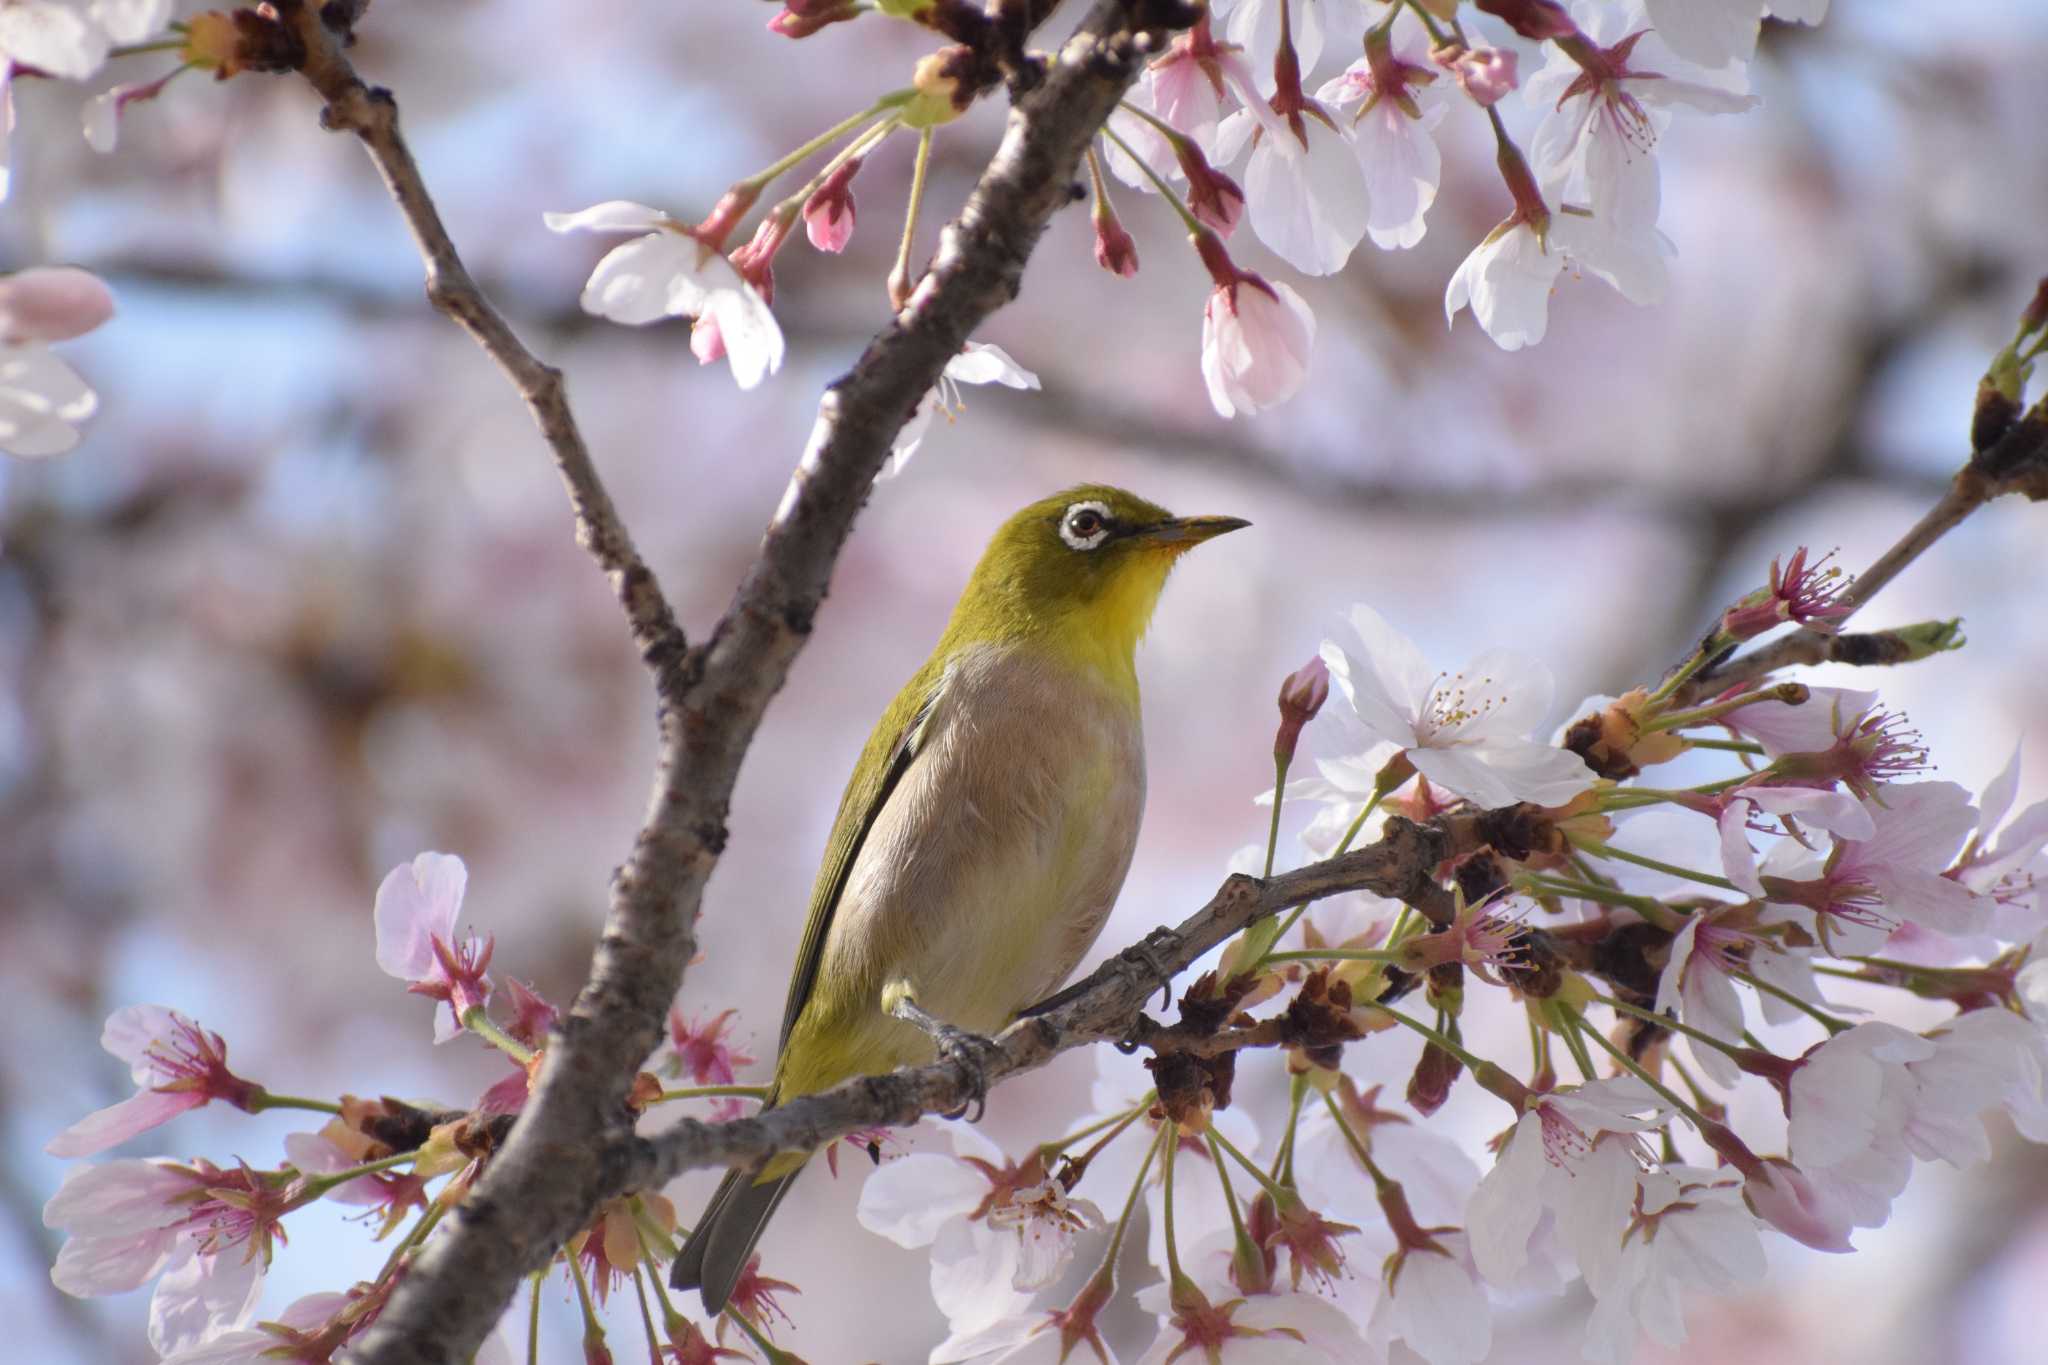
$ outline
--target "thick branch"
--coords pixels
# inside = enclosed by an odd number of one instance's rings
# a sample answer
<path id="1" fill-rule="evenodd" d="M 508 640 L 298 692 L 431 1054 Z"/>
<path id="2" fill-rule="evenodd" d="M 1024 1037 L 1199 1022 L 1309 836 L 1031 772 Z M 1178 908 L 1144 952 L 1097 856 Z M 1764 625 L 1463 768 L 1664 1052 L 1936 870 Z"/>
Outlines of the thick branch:
<path id="1" fill-rule="evenodd" d="M 1545 818 L 1529 806 L 1500 811 L 1443 816 L 1423 826 L 1392 816 L 1381 839 L 1364 848 L 1269 879 L 1232 875 L 1204 907 L 1173 929 L 1158 928 L 1064 994 L 1064 1004 L 1013 1024 L 997 1039 L 1001 1052 L 984 1070 L 990 1082 L 1042 1066 L 1061 1053 L 1093 1042 L 1126 1040 L 1140 1021 L 1147 1001 L 1170 978 L 1253 922 L 1299 903 L 1360 889 L 1415 903 L 1437 888 L 1434 871 L 1444 860 L 1475 851 L 1512 826 L 1520 842 L 1547 844 L 1552 834 Z M 806 1151 L 863 1128 L 911 1123 L 924 1115 L 958 1110 L 970 1097 L 967 1079 L 953 1064 L 941 1062 L 851 1081 L 824 1093 L 795 1100 L 751 1118 L 716 1124 L 685 1120 L 657 1135 L 628 1143 L 620 1167 L 629 1188 L 656 1187 L 686 1170 L 714 1166 L 746 1166 L 782 1151 Z"/>
<path id="2" fill-rule="evenodd" d="M 1034 90 L 1014 107 L 1001 145 L 904 310 L 824 396 L 809 444 L 753 564 L 708 641 L 671 664 L 654 657 L 661 708 L 661 756 L 648 818 L 618 874 L 590 980 L 553 1041 L 528 1107 L 482 1181 L 412 1268 L 355 1357 L 378 1365 L 466 1360 L 503 1311 L 525 1273 L 544 1265 L 608 1195 L 630 1186 L 618 1160 L 632 1120 L 624 1098 L 695 953 L 694 917 L 724 841 L 729 794 L 762 716 L 807 637 L 838 554 L 896 433 L 977 325 L 1016 295 L 1026 259 L 1053 212 L 1073 199 L 1072 177 L 1082 151 L 1136 75 L 1142 39 L 1121 0 L 1101 0 Z M 319 17 L 301 3 L 287 8 L 308 49 L 305 73 L 328 102 L 327 123 L 355 132 L 370 152 L 419 240 L 429 268 L 429 294 L 509 369 L 555 447 L 582 522 L 603 531 L 618 525 L 561 402 L 560 376 L 527 356 L 463 273 L 400 136 L 391 96 L 364 88 Z M 645 651 L 642 593 L 655 588 L 619 530 L 619 540 L 592 545 L 614 578 Z"/>

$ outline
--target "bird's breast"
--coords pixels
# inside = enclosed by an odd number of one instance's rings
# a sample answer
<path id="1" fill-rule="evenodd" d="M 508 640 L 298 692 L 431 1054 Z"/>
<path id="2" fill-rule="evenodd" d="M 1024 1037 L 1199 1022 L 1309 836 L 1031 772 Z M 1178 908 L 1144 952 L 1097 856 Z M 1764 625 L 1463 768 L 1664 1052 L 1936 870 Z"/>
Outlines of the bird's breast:
<path id="1" fill-rule="evenodd" d="M 1137 699 L 1126 690 L 1050 655 L 1017 646 L 971 648 L 952 661 L 920 740 L 917 756 L 877 820 L 854 865 L 827 944 L 827 972 L 835 959 L 880 982 L 907 978 L 927 1009 L 963 1027 L 989 1031 L 1059 985 L 1094 941 L 1125 878 L 1135 847 L 1146 787 Z"/>

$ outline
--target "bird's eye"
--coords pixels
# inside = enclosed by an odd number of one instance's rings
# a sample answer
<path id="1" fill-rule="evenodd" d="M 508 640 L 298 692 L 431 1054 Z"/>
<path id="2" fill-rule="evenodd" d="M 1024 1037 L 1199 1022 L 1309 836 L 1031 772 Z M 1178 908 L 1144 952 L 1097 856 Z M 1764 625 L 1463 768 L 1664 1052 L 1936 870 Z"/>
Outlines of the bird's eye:
<path id="1" fill-rule="evenodd" d="M 1107 538 L 1111 527 L 1111 519 L 1107 508 L 1099 503 L 1080 503 L 1068 508 L 1060 525 L 1060 537 L 1072 550 L 1093 550 Z"/>

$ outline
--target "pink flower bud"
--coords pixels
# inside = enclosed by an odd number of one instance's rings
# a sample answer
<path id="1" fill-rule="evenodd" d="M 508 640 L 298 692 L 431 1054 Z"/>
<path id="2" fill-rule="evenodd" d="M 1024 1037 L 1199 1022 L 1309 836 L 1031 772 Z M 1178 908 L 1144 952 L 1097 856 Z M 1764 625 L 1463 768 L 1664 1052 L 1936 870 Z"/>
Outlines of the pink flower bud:
<path id="1" fill-rule="evenodd" d="M 1273 749 L 1276 761 L 1284 765 L 1291 762 L 1301 730 L 1319 711 L 1328 697 L 1330 689 L 1328 668 L 1319 655 L 1283 679 L 1277 699 L 1281 718 Z"/>
<path id="2" fill-rule="evenodd" d="M 1788 621 L 1816 630 L 1832 633 L 1838 620 L 1850 614 L 1854 607 L 1837 601 L 1851 583 L 1838 567 L 1826 568 L 1832 552 L 1808 564 L 1806 546 L 1798 547 L 1782 568 L 1775 557 L 1772 562 L 1768 586 L 1752 592 L 1724 612 L 1720 631 L 1735 640 L 1747 640 Z"/>
<path id="3" fill-rule="evenodd" d="M 107 321 L 115 310 L 112 297 L 105 284 L 89 272 L 71 267 L 34 267 L 0 279 L 0 339 L 9 345 L 67 340 L 90 331 Z"/>
<path id="4" fill-rule="evenodd" d="M 1518 54 L 1511 50 L 1487 48 L 1469 49 L 1452 44 L 1432 52 L 1433 59 L 1450 72 L 1471 99 L 1482 107 L 1490 106 L 1518 86 Z"/>
<path id="5" fill-rule="evenodd" d="M 843 251 L 850 240 L 856 224 L 856 205 L 850 186 L 853 178 L 862 166 L 862 158 L 855 157 L 842 164 L 807 200 L 802 209 L 808 239 L 815 249 L 836 254 Z"/>
<path id="6" fill-rule="evenodd" d="M 1135 276 L 1139 267 L 1137 250 L 1133 239 L 1105 200 L 1099 200 L 1094 216 L 1094 255 L 1099 266 L 1115 275 L 1126 278 Z"/>
<path id="7" fill-rule="evenodd" d="M 830 25 L 858 18 L 861 7 L 851 0 L 836 4 L 797 0 L 773 17 L 766 26 L 771 31 L 792 39 L 807 37 Z"/>

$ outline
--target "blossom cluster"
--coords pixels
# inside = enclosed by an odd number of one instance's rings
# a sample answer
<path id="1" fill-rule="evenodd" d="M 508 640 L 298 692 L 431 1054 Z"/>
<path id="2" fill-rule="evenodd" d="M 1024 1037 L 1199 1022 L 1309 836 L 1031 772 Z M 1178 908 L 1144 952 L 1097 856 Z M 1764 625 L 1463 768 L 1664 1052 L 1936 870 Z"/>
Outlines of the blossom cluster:
<path id="1" fill-rule="evenodd" d="M 1282 1022 L 1284 1108 L 1252 1117 L 1228 1100 L 1257 1086 L 1249 1052 L 1225 1068 L 1101 1052 L 1093 1107 L 1062 1136 L 1013 1158 L 957 1127 L 954 1156 L 916 1154 L 868 1178 L 862 1222 L 902 1245 L 930 1247 L 932 1296 L 953 1327 L 930 1361 L 1016 1364 L 1123 1359 L 1098 1329 L 1130 1227 L 1147 1227 L 1156 1333 L 1140 1361 L 1356 1361 L 1415 1357 L 1439 1365 L 1487 1359 L 1495 1306 L 1584 1284 L 1595 1306 L 1583 1325 L 1587 1360 L 1627 1362 L 1646 1336 L 1670 1348 L 1684 1340 L 1687 1297 L 1759 1283 L 1774 1235 L 1836 1253 L 1885 1221 L 1919 1161 L 1966 1166 L 1991 1155 L 1984 1119 L 2000 1112 L 2027 1138 L 2048 1142 L 2048 800 L 2016 812 L 2018 757 L 1978 795 L 1925 776 L 1929 755 L 1876 693 L 1759 679 L 1689 700 L 1687 682 L 1763 613 L 1825 632 L 1847 612 L 1838 576 L 1800 552 L 1728 612 L 1699 653 L 1655 688 L 1587 700 L 1562 732 L 1544 734 L 1552 681 L 1538 662 L 1497 650 L 1446 674 L 1369 607 L 1283 686 L 1277 761 L 1284 780 L 1307 715 L 1339 697 L 1340 751 L 1264 798 L 1312 808 L 1303 840 L 1312 857 L 1345 850 L 1391 813 L 1418 820 L 1465 810 L 1536 813 L 1542 838 L 1507 837 L 1440 870 L 1448 915 L 1358 894 L 1234 940 L 1182 1005 L 1245 1030 Z M 1506 1104 L 1490 1162 L 1420 1125 L 1464 1078 Z M 1954 1006 L 1952 1017 L 1914 1031 L 1835 1000 L 1827 986 L 1850 982 L 1866 1001 L 1890 987 Z M 1354 1074 L 1354 1053 L 1391 1045 L 1388 1030 L 1424 1039 L 1403 1103 Z M 1645 769 L 1717 758 L 1736 770 L 1680 788 L 1650 786 Z M 1784 1123 L 1734 1125 L 1738 1089 L 1762 1081 Z M 1492 1057 L 1493 1043 L 1505 1013 L 1525 1016 L 1527 1055 Z M 1899 633 L 1921 653 L 1955 644 L 1940 623 Z M 1099 1267 L 1077 1290 L 1067 1269 L 1075 1258 Z"/>
<path id="2" fill-rule="evenodd" d="M 1230 244 L 1242 223 L 1270 255 L 1306 277 L 1340 273 L 1367 237 L 1378 250 L 1408 250 L 1424 239 L 1443 177 L 1439 127 L 1452 115 L 1489 121 L 1510 209 L 1449 278 L 1444 297 L 1447 319 L 1468 307 L 1490 338 L 1510 350 L 1542 340 L 1553 286 L 1568 267 L 1606 282 L 1636 304 L 1662 296 L 1673 245 L 1660 229 L 1659 139 L 1673 117 L 1735 113 L 1754 107 L 1747 72 L 1765 16 L 1818 23 L 1824 0 L 1513 0 L 1220 0 L 1149 63 L 1089 154 L 1097 262 L 1119 277 L 1137 273 L 1140 252 L 1111 202 L 1112 179 L 1170 203 L 1210 282 L 1201 312 L 1200 369 L 1213 410 L 1227 418 L 1271 408 L 1298 393 L 1312 369 L 1317 324 L 1308 299 L 1270 269 L 1239 265 Z M 739 181 L 696 223 L 626 200 L 546 216 L 550 229 L 634 234 L 600 260 L 581 297 L 587 312 L 633 326 L 686 316 L 699 362 L 726 361 L 737 384 L 750 390 L 780 369 L 787 344 L 774 311 L 775 259 L 801 224 L 814 249 L 843 252 L 859 221 L 853 186 L 860 169 L 892 138 L 915 135 L 917 171 L 887 295 L 897 308 L 911 299 L 923 272 L 912 253 L 934 138 L 992 85 L 956 43 L 918 61 L 911 81 Z M 18 0 L 0 12 L 0 94 L 15 75 L 91 80 L 114 58 L 175 59 L 169 69 L 106 89 L 87 105 L 84 134 L 94 148 L 111 151 L 126 111 L 158 98 L 185 71 L 235 74 L 289 69 L 305 56 L 291 28 L 266 8 L 206 12 L 173 23 L 170 0 Z M 23 394 L 33 416 L 0 433 L 0 448 L 33 455 L 67 448 L 92 395 L 43 367 L 0 395 Z M 934 411 L 956 412 L 962 382 L 1037 388 L 1037 377 L 992 347 L 977 347 L 955 364 L 894 447 L 889 474 L 910 457 Z M 865 12 L 865 6 L 790 3 L 769 26 L 788 37 L 806 37 Z M 949 2 L 909 0 L 878 10 L 950 35 Z M 770 186 L 815 160 L 814 173 L 740 232 Z"/>
<path id="3" fill-rule="evenodd" d="M 2020 809 L 2017 759 L 1978 794 L 1930 777 L 1919 736 L 1874 693 L 1760 676 L 1717 690 L 1710 663 L 1767 620 L 1831 632 L 1851 609 L 1841 576 L 1800 550 L 1727 611 L 1693 656 L 1654 686 L 1587 700 L 1551 733 L 1552 680 L 1539 662 L 1500 650 L 1446 673 L 1369 606 L 1281 686 L 1273 830 L 1231 870 L 1273 867 L 1281 804 L 1306 809 L 1301 844 L 1311 859 L 1345 851 L 1386 823 L 1486 813 L 1485 845 L 1436 869 L 1433 893 L 1394 903 L 1359 892 L 1256 924 L 1222 947 L 1182 996 L 1183 1013 L 1274 1050 L 1099 1051 L 1089 1108 L 1016 1154 L 955 1123 L 951 1151 L 883 1157 L 884 1132 L 845 1139 L 878 1163 L 859 1195 L 864 1226 L 930 1257 L 930 1294 L 950 1325 L 931 1362 L 1118 1361 L 1102 1323 L 1140 1243 L 1156 1280 L 1134 1294 L 1156 1325 L 1138 1360 L 1479 1362 L 1491 1351 L 1496 1306 L 1585 1284 L 1585 1357 L 1624 1363 L 1644 1338 L 1680 1343 L 1688 1295 L 1758 1282 L 1773 1236 L 1836 1253 L 1887 1220 L 1919 1161 L 1964 1166 L 1988 1158 L 1987 1115 L 2048 1142 L 2048 800 Z M 389 872 L 370 914 L 377 964 L 430 1004 L 435 1043 L 471 1037 L 503 1055 L 507 1070 L 466 1106 L 282 1095 L 232 1069 L 227 1042 L 175 1008 L 131 1005 L 108 1019 L 104 1045 L 130 1067 L 137 1093 L 54 1137 L 52 1154 L 92 1158 L 205 1105 L 306 1111 L 321 1125 L 287 1137 L 279 1164 L 136 1157 L 74 1167 L 44 1212 L 67 1236 L 52 1276 L 70 1294 L 120 1293 L 154 1282 L 148 1338 L 164 1362 L 327 1361 L 362 1333 L 517 1120 L 557 1019 L 556 1008 L 519 980 L 493 976 L 494 942 L 462 927 L 468 868 L 431 851 Z M 664 1288 L 680 1229 L 669 1199 L 645 1189 L 612 1200 L 556 1258 L 583 1314 L 587 1357 L 611 1359 L 598 1308 L 630 1282 L 655 1356 L 795 1361 L 774 1339 L 796 1287 L 749 1264 L 724 1312 L 707 1322 Z M 693 1103 L 721 1121 L 762 1102 L 732 1012 L 674 1009 L 666 1042 L 631 1087 L 636 1108 Z M 363 1210 L 369 1231 L 396 1241 L 380 1276 L 260 1314 L 261 1285 L 295 1212 L 325 1198 Z M 1488 1157 L 1425 1123 L 1466 1082 L 1505 1105 Z M 1949 1017 L 1913 1028 L 1862 1012 L 1892 991 L 1947 1005 Z M 1365 1074 L 1405 1037 L 1421 1039 L 1406 1093 L 1392 1096 Z M 1957 646 L 1952 622 L 1890 631 L 1906 661 Z M 1769 1095 L 1782 1124 L 1759 1124 L 1744 1087 Z M 1289 778 L 1303 739 L 1317 741 L 1314 776 Z M 1646 772 L 1692 765 L 1684 785 L 1654 786 Z"/>
<path id="4" fill-rule="evenodd" d="M 1117 214 L 1105 175 L 1171 204 L 1212 284 L 1202 312 L 1200 366 L 1211 405 L 1226 419 L 1286 402 L 1308 378 L 1317 326 L 1308 302 L 1289 283 L 1236 263 L 1227 244 L 1245 221 L 1264 250 L 1307 277 L 1340 273 L 1367 237 L 1380 250 L 1408 250 L 1423 240 L 1443 176 L 1437 129 L 1455 111 L 1490 122 L 1511 209 L 1450 277 L 1444 297 L 1447 319 L 1468 308 L 1493 341 L 1509 351 L 1543 339 L 1552 289 L 1567 267 L 1602 280 L 1639 305 L 1663 296 L 1673 245 L 1660 229 L 1659 139 L 1674 116 L 1742 113 L 1756 105 L 1747 74 L 1764 17 L 1818 23 L 1826 0 L 1768 6 L 1756 0 L 1489 0 L 1469 8 L 1437 0 L 1218 0 L 1145 69 L 1090 153 L 1096 262 L 1118 277 L 1138 272 L 1138 244 Z M 933 136 L 974 98 L 943 49 L 918 65 L 914 81 L 732 188 L 702 222 L 692 227 L 649 209 L 613 204 L 549 218 L 550 227 L 655 231 L 611 252 L 593 273 L 583 306 L 615 321 L 642 323 L 664 315 L 693 317 L 692 347 L 704 363 L 728 357 L 737 383 L 750 389 L 780 365 L 784 342 L 772 313 L 774 260 L 800 217 L 815 248 L 843 251 L 857 221 L 851 183 L 864 162 L 894 133 L 916 132 L 919 169 L 888 291 L 899 307 L 917 284 L 910 250 Z M 771 181 L 837 146 L 807 183 L 769 209 L 745 244 L 728 251 L 727 241 Z M 859 15 L 861 7 L 788 5 L 769 27 L 796 38 Z M 940 3 L 882 6 L 882 11 L 945 30 Z M 1531 122 L 1524 153 L 1502 111 Z"/>

